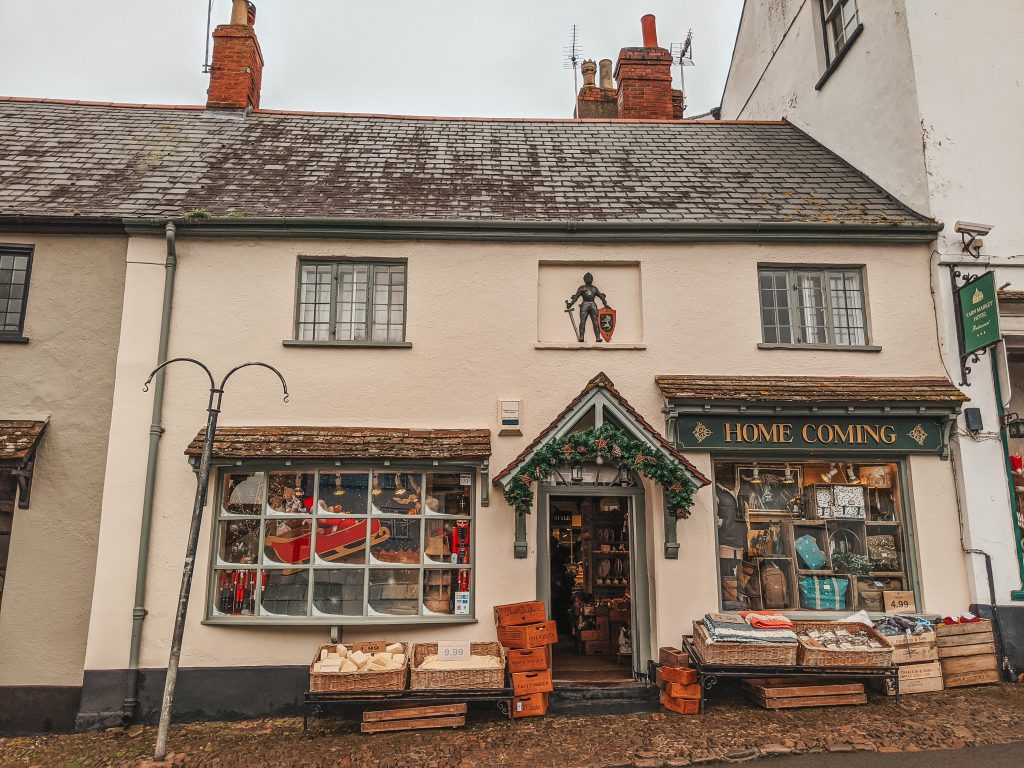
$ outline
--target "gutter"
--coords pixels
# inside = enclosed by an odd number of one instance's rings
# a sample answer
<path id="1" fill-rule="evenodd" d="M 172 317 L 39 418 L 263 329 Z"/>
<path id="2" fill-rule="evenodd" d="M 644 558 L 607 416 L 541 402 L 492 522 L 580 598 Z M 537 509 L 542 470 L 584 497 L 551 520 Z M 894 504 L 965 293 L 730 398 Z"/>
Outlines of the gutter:
<path id="1" fill-rule="evenodd" d="M 122 705 L 122 718 L 126 725 L 133 721 L 138 710 L 139 662 L 143 623 L 148 613 L 145 607 L 145 597 L 150 549 L 150 538 L 153 512 L 159 442 L 165 430 L 162 426 L 162 416 L 166 370 L 162 369 L 157 372 L 155 379 L 144 494 L 140 532 L 129 658 L 129 688 Z M 165 221 L 164 226 L 166 241 L 165 280 L 163 296 L 157 358 L 157 367 L 167 361 L 167 356 L 174 284 L 177 263 L 176 250 L 176 224 Z"/>
<path id="2" fill-rule="evenodd" d="M 915 223 L 771 222 L 729 221 L 708 222 L 614 221 L 488 221 L 433 219 L 328 218 L 228 218 L 213 217 L 191 220 L 177 220 L 179 235 L 191 237 L 316 238 L 457 240 L 516 242 L 661 242 L 672 243 L 703 242 L 909 243 L 932 243 L 943 225 L 932 220 Z M 166 224 L 165 219 L 124 219 L 124 230 L 129 234 L 151 234 Z"/>

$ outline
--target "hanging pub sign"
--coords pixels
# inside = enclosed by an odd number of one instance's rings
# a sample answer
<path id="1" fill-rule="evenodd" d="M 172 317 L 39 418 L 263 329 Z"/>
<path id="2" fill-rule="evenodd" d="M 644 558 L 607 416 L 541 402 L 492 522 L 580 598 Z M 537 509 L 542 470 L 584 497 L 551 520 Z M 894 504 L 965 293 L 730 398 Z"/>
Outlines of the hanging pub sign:
<path id="1" fill-rule="evenodd" d="M 891 417 L 867 415 L 861 416 L 818 416 L 790 415 L 777 417 L 731 414 L 678 414 L 675 430 L 676 444 L 682 450 L 730 450 L 746 452 L 798 453 L 804 455 L 825 452 L 860 453 L 875 455 L 918 453 L 943 454 L 949 424 L 944 418 L 931 416 Z"/>
<path id="2" fill-rule="evenodd" d="M 956 289 L 958 316 L 960 331 L 960 357 L 966 357 L 989 347 L 1000 341 L 999 313 L 994 271 L 989 271 Z"/>

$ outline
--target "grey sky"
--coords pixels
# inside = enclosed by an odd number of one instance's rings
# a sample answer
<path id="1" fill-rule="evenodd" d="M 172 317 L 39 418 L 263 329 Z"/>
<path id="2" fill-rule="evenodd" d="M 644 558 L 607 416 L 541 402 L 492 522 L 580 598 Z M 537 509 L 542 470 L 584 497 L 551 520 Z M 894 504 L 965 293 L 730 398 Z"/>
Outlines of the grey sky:
<path id="1" fill-rule="evenodd" d="M 571 26 L 579 24 L 585 57 L 615 59 L 620 47 L 641 45 L 640 18 L 646 12 L 657 14 L 660 45 L 682 41 L 690 27 L 694 32 L 694 67 L 686 68 L 688 115 L 703 112 L 719 103 L 743 0 L 374 0 L 256 0 L 258 16 L 256 27 L 266 61 L 261 104 L 265 108 L 457 116 L 572 117 L 572 72 L 562 68 L 562 48 L 567 45 Z M 0 95 L 171 104 L 202 104 L 208 80 L 202 71 L 207 0 L 0 0 Z M 214 25 L 228 22 L 230 0 L 214 0 Z"/>

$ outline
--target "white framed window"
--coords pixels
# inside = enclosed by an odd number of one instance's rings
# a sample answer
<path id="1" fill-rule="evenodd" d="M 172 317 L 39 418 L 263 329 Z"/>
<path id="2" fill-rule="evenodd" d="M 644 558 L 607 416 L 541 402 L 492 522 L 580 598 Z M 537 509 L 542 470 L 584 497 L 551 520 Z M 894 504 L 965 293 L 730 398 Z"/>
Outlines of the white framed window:
<path id="1" fill-rule="evenodd" d="M 299 267 L 295 327 L 295 341 L 371 343 L 378 344 L 401 343 L 405 341 L 406 295 L 406 264 L 401 262 L 315 261 L 300 261 Z"/>
<path id="2" fill-rule="evenodd" d="M 284 466 L 255 469 L 228 466 L 220 471 L 208 603 L 207 620 L 244 623 L 261 622 L 329 624 L 472 621 L 474 608 L 475 515 L 474 470 L 461 467 L 397 467 L 380 465 L 292 469 Z"/>
<path id="3" fill-rule="evenodd" d="M 786 268 L 761 267 L 759 271 L 759 287 L 763 340 L 764 344 L 787 344 L 817 346 L 863 347 L 869 344 L 862 271 L 858 269 Z"/>
<path id="4" fill-rule="evenodd" d="M 830 65 L 851 40 L 854 32 L 859 27 L 859 17 L 856 0 L 820 0 L 825 44 L 826 65 Z"/>

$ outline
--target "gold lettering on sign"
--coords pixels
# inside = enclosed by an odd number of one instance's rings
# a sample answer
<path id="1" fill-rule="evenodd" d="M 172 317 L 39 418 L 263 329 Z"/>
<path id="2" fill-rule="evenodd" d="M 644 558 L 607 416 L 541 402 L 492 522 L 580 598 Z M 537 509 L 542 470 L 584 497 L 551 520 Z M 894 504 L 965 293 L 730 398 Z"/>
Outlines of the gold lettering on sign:
<path id="1" fill-rule="evenodd" d="M 724 426 L 725 432 L 725 443 L 733 442 L 733 437 L 735 433 L 736 442 L 740 441 L 739 425 L 733 425 L 726 422 Z"/>
<path id="2" fill-rule="evenodd" d="M 881 441 L 887 444 L 892 444 L 896 442 L 897 436 L 894 428 L 890 425 L 883 425 L 880 430 Z M 923 444 L 922 440 L 919 444 Z"/>
<path id="3" fill-rule="evenodd" d="M 817 442 L 813 435 L 814 431 L 813 429 L 813 425 L 807 424 L 803 426 L 801 433 L 805 443 L 812 443 Z"/>
<path id="4" fill-rule="evenodd" d="M 793 443 L 792 430 L 792 425 L 788 424 L 780 424 L 780 438 L 779 442 L 788 443 Z"/>
<path id="5" fill-rule="evenodd" d="M 899 436 L 894 425 L 857 423 L 850 424 L 830 423 L 805 423 L 800 426 L 799 436 L 804 444 L 875 445 L 894 445 Z M 756 423 L 734 422 L 724 424 L 724 443 L 772 444 L 790 444 L 794 442 L 794 425 L 790 423 Z M 698 422 L 694 434 L 699 443 L 711 435 L 711 430 Z M 921 444 L 920 433 L 915 430 L 910 436 Z"/>

